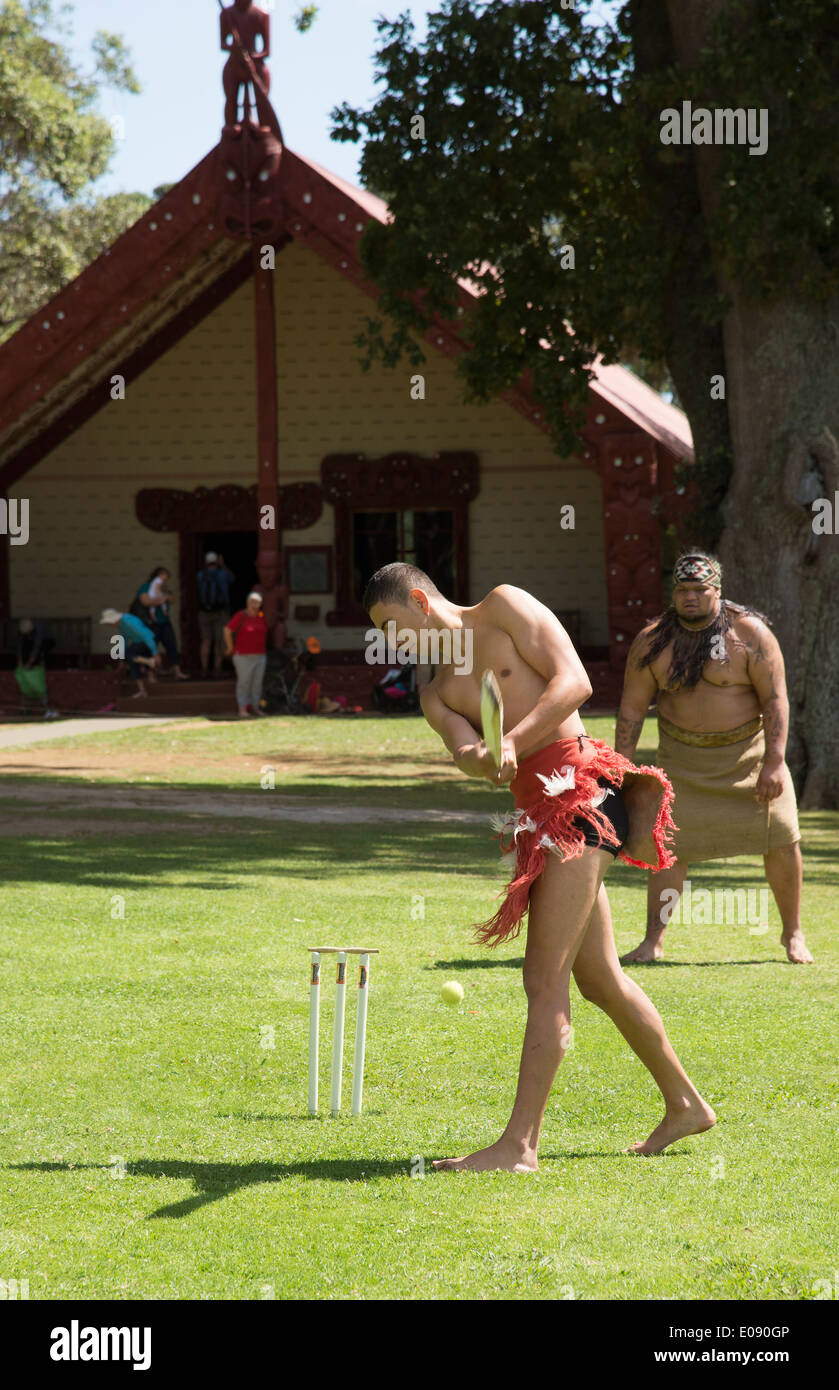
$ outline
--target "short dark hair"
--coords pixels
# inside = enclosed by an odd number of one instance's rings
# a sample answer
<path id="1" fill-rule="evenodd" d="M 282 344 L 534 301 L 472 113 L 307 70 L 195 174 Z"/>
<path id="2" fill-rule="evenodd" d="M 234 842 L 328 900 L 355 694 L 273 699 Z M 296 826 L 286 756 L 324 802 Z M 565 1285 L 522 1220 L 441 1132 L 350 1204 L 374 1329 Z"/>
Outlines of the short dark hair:
<path id="1" fill-rule="evenodd" d="M 438 595 L 440 592 L 433 580 L 422 570 L 412 564 L 404 562 L 393 562 L 378 569 L 367 583 L 362 601 L 364 609 L 368 612 L 377 604 L 394 602 L 406 605 L 412 588 L 420 588 L 430 595 Z"/>

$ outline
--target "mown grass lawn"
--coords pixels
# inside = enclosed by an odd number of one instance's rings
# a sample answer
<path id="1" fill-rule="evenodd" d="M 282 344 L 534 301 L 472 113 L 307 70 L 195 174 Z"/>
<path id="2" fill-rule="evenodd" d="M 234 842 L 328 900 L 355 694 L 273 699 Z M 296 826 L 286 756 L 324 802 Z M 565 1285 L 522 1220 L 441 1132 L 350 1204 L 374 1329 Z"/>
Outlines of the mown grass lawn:
<path id="1" fill-rule="evenodd" d="M 838 815 L 804 815 L 805 929 L 818 964 L 792 968 L 782 960 L 774 904 L 767 933 L 711 925 L 672 928 L 665 964 L 633 971 L 660 1009 L 682 1061 L 720 1115 L 716 1130 L 647 1161 L 620 1152 L 661 1117 L 655 1086 L 604 1015 L 573 993 L 574 1040 L 551 1096 L 537 1175 L 436 1174 L 430 1159 L 483 1145 L 499 1135 L 510 1110 L 524 1019 L 520 940 L 493 954 L 470 944 L 470 925 L 488 914 L 504 878 L 485 828 L 436 822 L 328 825 L 206 822 L 206 834 L 180 833 L 184 822 L 162 809 L 143 833 L 96 835 L 45 834 L 0 842 L 3 884 L 0 1175 L 0 1279 L 29 1280 L 30 1298 L 675 1298 L 809 1299 L 837 1267 L 834 1156 L 837 1091 L 835 1036 Z M 247 759 L 293 768 L 275 790 L 360 805 L 492 809 L 503 797 L 452 775 L 421 720 L 298 720 L 100 736 L 97 750 L 131 746 L 137 780 L 223 792 L 226 784 L 265 797 Z M 372 968 L 364 1115 L 306 1116 L 307 945 L 327 942 L 379 946 Z M 607 876 L 620 950 L 638 942 L 643 915 L 644 875 L 618 865 Z M 695 887 L 760 886 L 760 861 L 746 859 L 703 866 L 691 874 Z M 332 990 L 323 997 L 322 1094 L 327 1095 Z M 159 760 L 173 740 L 195 768 L 165 776 Z M 439 999 L 448 978 L 465 986 L 464 1005 L 450 1010 Z M 347 1104 L 354 1004 L 350 990 L 345 1067 Z"/>
<path id="2" fill-rule="evenodd" d="M 16 751 L 2 750 L 3 769 L 17 774 L 0 787 L 0 802 L 14 797 L 14 781 L 54 782 L 64 761 L 77 781 L 134 787 L 154 785 L 212 791 L 261 791 L 273 781 L 276 792 L 318 802 L 367 804 L 405 809 L 437 808 L 452 805 L 465 810 L 497 811 L 505 794 L 459 773 L 438 737 L 420 716 L 343 718 L 281 717 L 243 722 L 216 722 L 200 719 L 186 723 L 139 727 L 102 735 L 79 735 Z M 584 720 L 590 735 L 612 741 L 615 719 L 596 717 Z M 648 720 L 638 749 L 639 761 L 653 758 L 655 749 L 655 721 Z"/>

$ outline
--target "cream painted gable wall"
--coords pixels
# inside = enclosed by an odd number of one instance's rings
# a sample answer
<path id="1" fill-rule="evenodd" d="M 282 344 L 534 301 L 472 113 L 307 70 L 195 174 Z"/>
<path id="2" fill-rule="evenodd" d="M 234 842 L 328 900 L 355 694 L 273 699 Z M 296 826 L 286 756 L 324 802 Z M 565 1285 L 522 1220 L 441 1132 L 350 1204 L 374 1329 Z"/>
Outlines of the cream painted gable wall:
<path id="1" fill-rule="evenodd" d="M 361 373 L 355 339 L 374 303 L 309 250 L 294 242 L 278 255 L 275 273 L 278 357 L 280 473 L 285 482 L 319 479 L 321 459 L 328 453 L 351 452 L 376 456 L 400 449 L 423 454 L 464 448 L 477 452 L 481 467 L 481 491 L 470 507 L 471 602 L 501 581 L 529 588 L 552 608 L 581 609 L 585 643 L 607 642 L 605 566 L 599 478 L 591 471 L 557 458 L 545 436 L 506 404 L 464 405 L 454 363 L 427 348 L 424 401 L 411 399 L 411 367 Z M 133 500 L 139 487 L 248 486 L 256 479 L 254 353 L 251 283 L 247 283 L 125 389 L 125 401 L 110 401 L 108 383 L 103 383 L 104 408 L 25 476 L 12 494 L 30 500 L 30 541 L 10 551 L 12 613 L 98 617 L 102 606 L 126 607 L 153 565 L 166 564 L 177 575 L 178 536 L 147 531 L 136 519 Z M 325 647 L 360 645 L 364 630 L 328 628 L 322 620 L 334 597 L 305 595 L 291 601 L 321 604 L 321 623 L 290 626 L 293 632 L 318 634 Z M 317 525 L 285 536 L 286 544 L 331 544 L 334 512 L 327 504 Z M 560 529 L 561 507 L 569 503 L 577 509 L 575 530 Z M 99 629 L 97 647 L 104 651 L 106 629 Z"/>

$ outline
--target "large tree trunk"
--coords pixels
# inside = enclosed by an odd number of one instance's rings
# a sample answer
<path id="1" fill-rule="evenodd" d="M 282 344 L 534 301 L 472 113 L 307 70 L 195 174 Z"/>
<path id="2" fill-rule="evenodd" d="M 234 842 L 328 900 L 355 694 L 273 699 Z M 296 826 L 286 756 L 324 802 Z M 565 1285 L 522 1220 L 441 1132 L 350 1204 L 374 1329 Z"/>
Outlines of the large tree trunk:
<path id="1" fill-rule="evenodd" d="M 785 656 L 791 709 L 791 734 L 787 753 L 803 807 L 839 807 L 839 536 L 813 534 L 812 496 L 839 498 L 839 399 L 837 395 L 839 299 L 817 306 L 782 304 L 759 308 L 737 298 L 725 324 L 726 360 L 735 460 L 734 476 L 724 507 L 725 528 L 721 546 L 722 558 L 745 600 L 770 614 Z"/>
<path id="2" fill-rule="evenodd" d="M 690 162 L 663 165 L 654 144 L 650 149 L 645 172 L 650 185 L 656 189 L 654 215 L 669 238 L 675 237 L 678 252 L 673 271 L 662 288 L 661 315 L 667 366 L 691 425 L 696 463 L 692 473 L 702 495 L 687 540 L 708 547 L 717 545 L 722 527 L 720 508 L 730 477 L 732 445 L 727 412 L 711 397 L 708 385 L 711 377 L 724 371 L 723 325 L 706 321 L 707 300 L 716 293 L 715 271 L 700 201 L 695 170 Z M 673 67 L 677 58 L 668 23 L 667 0 L 631 0 L 626 16 L 632 43 L 634 72 L 638 78 L 653 76 Z M 685 264 L 693 269 L 689 279 L 684 274 Z M 649 110 L 650 122 L 656 122 L 656 112 Z"/>
<path id="3" fill-rule="evenodd" d="M 791 734 L 787 753 L 802 807 L 839 808 L 839 517 L 833 512 L 834 534 L 815 536 L 810 502 L 817 495 L 835 501 L 839 483 L 839 296 L 817 303 L 793 297 L 762 304 L 749 295 L 749 286 L 733 283 L 720 258 L 715 261 L 718 284 L 732 302 L 723 324 L 726 394 L 734 457 L 732 479 L 722 511 L 725 525 L 719 549 L 725 568 L 724 592 L 735 601 L 751 604 L 770 616 L 785 657 L 791 708 Z M 667 0 L 678 65 L 692 68 L 719 12 L 729 6 L 730 0 Z M 704 217 L 709 218 L 716 206 L 716 154 L 713 146 L 693 146 Z"/>

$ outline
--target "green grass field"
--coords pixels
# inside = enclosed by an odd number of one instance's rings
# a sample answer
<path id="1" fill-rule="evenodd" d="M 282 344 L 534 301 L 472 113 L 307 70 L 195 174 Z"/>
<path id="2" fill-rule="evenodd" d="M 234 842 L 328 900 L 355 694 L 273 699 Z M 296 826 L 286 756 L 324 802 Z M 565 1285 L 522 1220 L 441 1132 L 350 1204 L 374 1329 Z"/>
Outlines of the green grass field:
<path id="1" fill-rule="evenodd" d="M 839 815 L 804 814 L 805 930 L 818 964 L 798 969 L 783 962 L 775 904 L 764 935 L 736 925 L 672 928 L 664 964 L 632 970 L 659 1008 L 684 1065 L 720 1115 L 717 1129 L 650 1160 L 620 1153 L 661 1118 L 655 1085 L 604 1015 L 571 991 L 575 1036 L 549 1102 L 537 1174 L 437 1174 L 430 1159 L 482 1146 L 499 1136 L 510 1112 L 525 1016 L 520 938 L 495 953 L 470 945 L 470 925 L 488 915 L 505 876 L 485 825 L 430 819 L 400 823 L 396 808 L 484 812 L 506 805 L 506 795 L 458 777 L 422 720 L 274 720 L 242 726 L 199 724 L 51 744 L 75 768 L 53 776 L 19 763 L 2 784 L 3 965 L 0 1279 L 28 1280 L 30 1298 L 812 1299 L 839 1266 L 835 1232 L 837 830 Z M 364 1115 L 309 1118 L 306 1112 L 307 945 L 330 942 L 379 946 L 372 966 Z M 328 824 L 223 814 L 227 788 L 266 804 L 285 795 L 384 814 L 375 822 Z M 606 875 L 620 950 L 638 943 L 644 913 L 644 875 L 618 864 Z M 758 859 L 706 863 L 690 874 L 695 887 L 761 886 Z M 95 796 L 115 785 L 157 788 L 160 806 L 109 810 L 105 832 Z M 327 1102 L 332 996 L 325 968 L 321 1089 Z M 86 788 L 90 804 L 51 811 L 51 795 L 73 782 Z M 344 1102 L 348 1111 L 354 999 L 349 990 Z M 462 982 L 465 1002 L 451 1010 L 439 998 L 445 980 Z M 189 814 L 166 806 L 175 788 L 195 797 Z M 260 788 L 260 767 L 276 768 L 275 790 Z M 589 732 L 609 737 L 608 721 L 587 720 Z"/>

